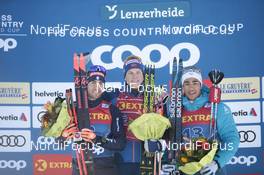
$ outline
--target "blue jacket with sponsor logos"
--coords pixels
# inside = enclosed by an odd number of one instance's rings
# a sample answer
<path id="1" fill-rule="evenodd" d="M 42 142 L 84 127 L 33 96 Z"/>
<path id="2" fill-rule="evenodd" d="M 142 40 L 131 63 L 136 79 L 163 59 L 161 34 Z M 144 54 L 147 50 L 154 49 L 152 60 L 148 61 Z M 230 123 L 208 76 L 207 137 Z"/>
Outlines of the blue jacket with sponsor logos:
<path id="1" fill-rule="evenodd" d="M 126 141 L 125 137 L 125 133 L 123 127 L 123 122 L 121 114 L 117 107 L 116 107 L 108 102 L 104 101 L 101 97 L 96 100 L 92 101 L 88 101 L 89 106 L 90 128 L 95 132 L 96 136 L 95 143 L 100 143 L 100 147 L 101 145 L 105 149 L 103 153 L 101 154 L 94 155 L 94 157 L 113 157 L 114 151 L 118 150 L 122 150 L 125 146 Z"/>
<path id="2" fill-rule="evenodd" d="M 115 158 L 115 151 L 119 151 L 123 150 L 126 144 L 125 132 L 124 130 L 122 117 L 120 112 L 118 108 L 110 103 L 104 100 L 103 100 L 102 96 L 97 99 L 92 101 L 88 100 L 89 109 L 88 109 L 90 121 L 90 129 L 93 130 L 96 135 L 96 137 L 93 141 L 94 144 L 92 146 L 87 143 L 86 148 L 93 151 L 93 158 L 105 158 L 110 157 Z M 66 138 L 60 137 L 58 139 L 63 142 Z M 76 154 L 73 154 L 73 157 L 76 158 Z"/>
<path id="3" fill-rule="evenodd" d="M 240 140 L 239 137 L 238 133 L 230 108 L 224 104 L 220 102 L 218 105 L 216 121 L 217 129 L 217 137 L 220 143 L 220 146 L 214 158 L 214 159 L 222 169 L 225 165 L 235 154 L 238 148 Z M 203 86 L 201 90 L 201 95 L 193 101 L 189 101 L 187 97 L 183 96 L 183 106 L 185 110 L 192 112 L 200 110 L 202 108 L 206 108 L 207 105 L 211 106 L 208 98 L 209 94 L 209 90 L 207 87 Z M 205 132 L 209 132 L 209 130 L 202 130 Z M 207 136 L 210 134 L 208 133 L 203 134 Z M 183 125 L 183 130 L 186 126 Z"/>

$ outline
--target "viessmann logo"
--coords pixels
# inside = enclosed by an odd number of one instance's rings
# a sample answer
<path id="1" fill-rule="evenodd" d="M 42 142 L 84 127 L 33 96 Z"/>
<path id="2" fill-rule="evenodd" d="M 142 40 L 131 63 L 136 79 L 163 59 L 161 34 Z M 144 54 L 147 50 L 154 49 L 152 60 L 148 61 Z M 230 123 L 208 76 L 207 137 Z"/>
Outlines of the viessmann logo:
<path id="1" fill-rule="evenodd" d="M 103 20 L 130 20 L 145 19 L 166 18 L 180 18 L 189 16 L 190 6 L 189 2 L 183 1 L 179 1 L 177 2 L 156 3 L 152 3 L 130 4 L 120 4 L 106 5 L 101 8 L 101 12 Z"/>

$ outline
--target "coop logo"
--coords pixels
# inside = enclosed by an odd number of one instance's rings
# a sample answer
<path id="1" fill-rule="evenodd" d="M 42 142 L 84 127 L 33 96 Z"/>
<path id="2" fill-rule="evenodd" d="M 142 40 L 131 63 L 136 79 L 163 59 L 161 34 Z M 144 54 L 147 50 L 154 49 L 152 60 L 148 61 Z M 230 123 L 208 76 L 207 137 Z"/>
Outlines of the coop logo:
<path id="1" fill-rule="evenodd" d="M 17 41 L 13 38 L 5 38 L 7 39 L 0 38 L 0 49 L 3 49 L 4 52 L 7 52 L 17 47 Z"/>
<path id="2" fill-rule="evenodd" d="M 181 1 L 177 2 L 155 3 L 151 3 L 129 4 L 122 4 L 106 5 L 101 8 L 102 18 L 105 20 L 131 20 L 146 19 L 150 19 L 171 18 L 181 18 L 189 16 L 190 7 L 189 2 L 186 2 Z"/>
<path id="3" fill-rule="evenodd" d="M 233 156 L 231 159 L 228 163 L 228 164 L 233 165 L 237 165 L 235 164 L 250 166 L 256 163 L 257 161 L 257 157 L 252 155 L 248 156 L 237 156 L 239 157 Z"/>
<path id="4" fill-rule="evenodd" d="M 13 160 L 0 160 L 0 169 L 7 169 L 5 168 L 14 169 L 17 171 L 19 171 L 19 170 L 24 168 L 28 165 L 27 164 L 25 160 L 17 160 L 19 161 Z"/>
<path id="5" fill-rule="evenodd" d="M 130 52 L 131 54 L 136 55 L 142 58 L 142 61 L 144 64 L 149 63 L 153 63 L 155 66 L 155 68 L 161 68 L 165 66 L 169 63 L 170 65 L 170 74 L 172 71 L 173 59 L 174 57 L 179 58 L 180 56 L 180 52 L 183 50 L 187 50 L 190 54 L 189 53 L 189 57 L 186 61 L 182 62 L 184 67 L 193 65 L 197 63 L 199 61 L 200 57 L 200 52 L 199 48 L 195 45 L 191 43 L 187 43 L 185 42 L 183 43 L 179 43 L 175 45 L 170 49 L 165 46 L 166 45 L 158 44 L 151 44 L 147 45 L 142 49 L 140 49 L 136 46 L 132 45 L 122 45 L 115 48 L 111 45 L 102 45 L 95 48 L 92 53 L 91 56 L 92 63 L 96 65 L 104 65 L 107 69 L 111 70 L 112 69 L 118 68 L 122 69 L 123 67 L 122 55 L 126 52 Z M 155 62 L 151 61 L 151 56 L 150 56 L 153 51 L 158 51 L 160 56 L 159 60 Z M 102 56 L 109 57 L 113 60 L 109 63 L 110 62 L 105 62 L 102 60 L 106 60 Z"/>
<path id="6" fill-rule="evenodd" d="M 51 174 L 71 174 L 72 172 L 72 164 L 71 159 L 72 159 L 71 155 L 52 154 L 45 154 L 47 155 L 39 154 L 33 156 L 34 168 L 34 175 Z"/>
<path id="7" fill-rule="evenodd" d="M 260 98 L 260 78 L 258 77 L 248 77 L 244 78 L 226 78 L 220 83 L 220 87 L 222 91 L 222 98 L 223 100 L 240 99 L 255 99 Z"/>

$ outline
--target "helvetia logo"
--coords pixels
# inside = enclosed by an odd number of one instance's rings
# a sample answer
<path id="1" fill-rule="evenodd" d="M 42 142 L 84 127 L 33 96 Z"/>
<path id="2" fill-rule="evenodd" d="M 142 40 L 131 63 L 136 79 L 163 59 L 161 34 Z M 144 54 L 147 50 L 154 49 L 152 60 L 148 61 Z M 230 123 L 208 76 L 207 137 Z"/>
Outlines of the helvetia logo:
<path id="1" fill-rule="evenodd" d="M 17 120 L 23 121 L 27 121 L 27 118 L 25 114 L 23 113 L 22 112 L 19 118 L 18 116 L 13 114 L 5 115 L 0 115 L 0 120 L 11 121 L 9 120 L 15 121 L 19 121 Z"/>
<path id="2" fill-rule="evenodd" d="M 235 116 L 251 116 L 256 117 L 257 115 L 256 110 L 253 108 L 252 107 L 250 111 L 248 111 L 240 110 L 236 112 L 232 112 L 232 115 Z"/>
<path id="3" fill-rule="evenodd" d="M 64 93 L 63 95 L 63 92 L 58 91 L 50 92 L 45 91 L 41 92 L 35 91 L 35 96 L 38 97 L 59 97 L 57 96 L 62 97 L 63 97 Z"/>

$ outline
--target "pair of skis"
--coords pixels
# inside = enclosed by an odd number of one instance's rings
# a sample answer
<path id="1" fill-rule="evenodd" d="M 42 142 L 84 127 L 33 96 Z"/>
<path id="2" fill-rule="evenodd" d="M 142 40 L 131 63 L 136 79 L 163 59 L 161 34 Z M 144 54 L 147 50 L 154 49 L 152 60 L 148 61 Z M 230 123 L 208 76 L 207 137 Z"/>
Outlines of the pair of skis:
<path id="1" fill-rule="evenodd" d="M 83 54 L 78 55 L 74 54 L 73 62 L 74 74 L 74 80 L 76 100 L 76 103 L 73 102 L 72 94 L 72 90 L 67 88 L 66 93 L 66 100 L 68 108 L 68 112 L 73 119 L 73 121 L 76 125 L 78 129 L 79 132 L 75 133 L 74 141 L 78 143 L 82 143 L 82 139 L 80 135 L 80 131 L 84 128 L 89 128 L 90 126 L 90 121 L 88 107 L 88 94 L 87 87 L 88 81 L 87 83 L 86 65 L 90 59 L 88 53 L 88 58 L 86 59 Z M 94 172 L 92 156 L 92 154 L 87 148 L 83 149 L 80 144 L 78 149 L 76 149 L 76 154 L 78 169 L 80 175 L 92 175 Z"/>
<path id="2" fill-rule="evenodd" d="M 145 66 L 144 75 L 144 93 L 143 108 L 143 112 L 146 113 L 154 112 L 154 101 L 155 93 L 154 95 L 155 77 L 155 70 L 154 65 L 147 65 Z M 142 151 L 141 157 L 140 172 L 141 175 L 151 175 L 155 174 L 156 168 L 155 156 L 151 153 L 145 152 Z"/>
<path id="3" fill-rule="evenodd" d="M 145 66 L 144 77 L 145 75 L 144 84 L 144 101 L 143 108 L 145 113 L 154 112 L 154 101 L 155 95 L 154 91 L 155 85 L 155 69 L 154 65 L 147 65 Z"/>
<path id="4" fill-rule="evenodd" d="M 172 78 L 170 84 L 171 89 L 170 110 L 170 118 L 172 122 L 172 132 L 170 140 L 179 145 L 180 145 L 181 141 L 182 125 L 182 85 L 181 81 L 183 68 L 183 64 L 182 59 L 181 60 L 180 58 L 178 63 L 176 58 L 174 58 L 173 63 L 173 67 Z M 176 161 L 176 162 L 180 161 L 178 159 L 180 151 L 180 149 L 178 149 L 172 151 L 171 159 Z"/>
<path id="5" fill-rule="evenodd" d="M 154 65 L 147 65 L 145 66 L 144 75 L 144 98 L 143 109 L 144 113 L 147 113 L 156 112 L 155 103 L 155 69 Z M 158 175 L 159 174 L 161 169 L 161 155 L 158 154 L 161 154 L 156 152 L 154 153 L 155 154 L 146 152 L 147 153 L 142 153 L 141 159 L 140 172 L 141 175 L 156 175 L 158 171 Z"/>
<path id="6" fill-rule="evenodd" d="M 182 85 L 181 81 L 183 68 L 183 64 L 182 59 L 177 60 L 174 56 L 173 62 L 173 66 L 172 75 L 171 79 L 169 83 L 170 87 L 170 99 L 169 114 L 169 118 L 171 122 L 172 126 L 172 129 L 170 133 L 170 141 L 173 143 L 169 143 L 171 144 L 168 156 L 169 164 L 164 164 L 162 167 L 162 174 L 166 175 L 175 174 L 179 174 L 179 172 L 177 169 L 178 166 L 180 161 L 179 159 L 180 151 L 181 151 L 179 147 L 175 150 L 172 149 L 172 144 L 181 145 L 182 137 L 182 106 Z"/>

